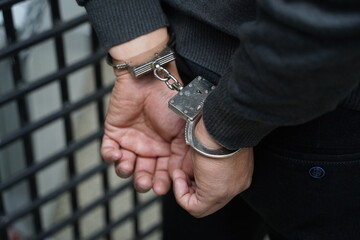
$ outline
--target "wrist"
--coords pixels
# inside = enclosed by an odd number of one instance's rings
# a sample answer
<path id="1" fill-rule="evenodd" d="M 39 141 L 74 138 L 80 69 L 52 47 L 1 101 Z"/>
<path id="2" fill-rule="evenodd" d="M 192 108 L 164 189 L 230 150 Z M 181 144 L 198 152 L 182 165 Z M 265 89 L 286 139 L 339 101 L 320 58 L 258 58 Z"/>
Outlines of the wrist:
<path id="1" fill-rule="evenodd" d="M 156 52 L 163 50 L 167 43 L 169 38 L 167 31 L 167 28 L 163 27 L 147 34 L 145 34 L 127 42 L 117 45 L 109 49 L 109 53 L 113 59 L 115 64 L 128 63 L 132 65 L 137 65 L 145 62 L 149 60 L 148 58 L 152 58 Z"/>
<path id="2" fill-rule="evenodd" d="M 201 118 L 195 127 L 195 136 L 199 141 L 200 143 L 209 148 L 214 149 L 219 149 L 224 148 L 219 144 L 218 144 L 214 138 L 209 134 L 205 127 L 205 125 L 203 121 L 203 118 Z"/>

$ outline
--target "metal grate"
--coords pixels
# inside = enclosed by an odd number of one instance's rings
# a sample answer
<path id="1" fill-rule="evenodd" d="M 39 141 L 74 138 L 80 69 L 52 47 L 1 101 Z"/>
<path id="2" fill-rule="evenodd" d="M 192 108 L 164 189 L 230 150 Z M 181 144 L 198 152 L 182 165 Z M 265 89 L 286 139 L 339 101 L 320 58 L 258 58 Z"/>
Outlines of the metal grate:
<path id="1" fill-rule="evenodd" d="M 102 134 L 102 127 L 107 100 L 113 86 L 111 77 L 106 77 L 109 70 L 104 64 L 105 51 L 99 47 L 96 36 L 90 27 L 83 9 L 77 6 L 74 1 L 42 0 L 0 0 L 0 239 L 128 239 L 144 239 L 159 233 L 161 222 L 157 214 L 159 202 L 155 195 L 139 195 L 133 190 L 131 182 L 118 179 L 114 176 L 113 169 L 102 161 L 98 151 Z M 147 211 L 154 212 L 156 217 L 149 220 L 142 217 Z"/>

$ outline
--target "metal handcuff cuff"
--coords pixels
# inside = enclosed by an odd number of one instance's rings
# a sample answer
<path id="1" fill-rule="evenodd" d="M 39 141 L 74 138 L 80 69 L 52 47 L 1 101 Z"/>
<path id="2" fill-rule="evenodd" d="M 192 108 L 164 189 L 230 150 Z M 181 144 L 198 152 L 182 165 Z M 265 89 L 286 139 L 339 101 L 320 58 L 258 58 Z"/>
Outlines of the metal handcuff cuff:
<path id="1" fill-rule="evenodd" d="M 130 66 L 126 63 L 118 64 L 113 64 L 111 56 L 108 54 L 107 59 L 107 63 L 114 68 L 114 72 L 121 69 L 127 69 L 136 78 L 152 71 L 154 76 L 159 80 L 165 82 L 169 89 L 179 91 L 176 95 L 169 100 L 168 104 L 169 108 L 184 119 L 186 120 L 185 133 L 185 138 L 186 144 L 190 145 L 195 150 L 202 155 L 212 158 L 225 158 L 233 155 L 242 149 L 235 150 L 231 150 L 223 148 L 221 149 L 211 149 L 206 147 L 199 142 L 195 136 L 195 127 L 200 118 L 201 118 L 203 105 L 206 98 L 215 88 L 215 86 L 204 78 L 199 76 L 193 80 L 185 87 L 163 66 L 168 63 L 175 60 L 175 53 L 167 46 L 162 52 L 155 55 L 155 58 L 148 62 L 137 66 Z"/>

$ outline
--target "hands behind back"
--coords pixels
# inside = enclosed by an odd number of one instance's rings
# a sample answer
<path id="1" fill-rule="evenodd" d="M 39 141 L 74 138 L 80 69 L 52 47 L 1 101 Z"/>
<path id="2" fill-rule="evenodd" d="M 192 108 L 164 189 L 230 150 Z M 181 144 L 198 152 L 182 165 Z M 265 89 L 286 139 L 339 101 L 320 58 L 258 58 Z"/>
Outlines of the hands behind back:
<path id="1" fill-rule="evenodd" d="M 169 90 L 164 83 L 156 79 L 150 74 L 141 78 L 134 78 L 130 73 L 126 72 L 118 76 L 112 93 L 106 119 L 103 140 L 101 148 L 102 155 L 106 161 L 115 163 L 115 168 L 118 175 L 124 178 L 134 175 L 134 185 L 137 191 L 146 192 L 152 188 L 156 194 L 164 194 L 169 190 L 171 183 L 170 174 L 174 182 L 174 193 L 179 204 L 186 210 L 196 217 L 202 217 L 210 214 L 218 210 L 228 203 L 234 196 L 249 187 L 251 180 L 253 168 L 253 156 L 251 148 L 245 149 L 226 159 L 215 159 L 207 158 L 190 149 L 185 143 L 184 136 L 184 129 L 185 121 L 178 116 L 168 108 L 168 100 L 178 92 Z M 124 55 L 131 53 L 136 49 L 139 53 L 161 39 L 167 34 L 165 29 L 159 29 L 147 35 L 116 48 L 110 49 L 110 53 Z M 220 147 L 206 131 L 201 120 L 196 128 L 199 140 L 209 147 Z M 167 69 L 178 79 L 180 79 L 174 62 L 167 64 Z"/>
<path id="2" fill-rule="evenodd" d="M 231 157 L 219 159 L 208 158 L 192 150 L 193 176 L 179 169 L 174 172 L 173 176 L 175 197 L 180 206 L 196 217 L 204 217 L 217 211 L 223 207 L 234 197 L 241 192 L 245 190 L 250 186 L 253 172 L 253 152 L 252 148 L 245 148 Z M 195 129 L 195 133 L 200 142 L 210 148 L 220 148 L 221 146 L 217 144 L 207 132 L 201 119 Z"/>
<path id="3" fill-rule="evenodd" d="M 168 172 L 170 157 L 173 163 L 180 165 L 175 167 L 181 167 L 182 161 L 188 150 L 188 146 L 184 143 L 184 121 L 168 108 L 168 100 L 178 92 L 172 91 L 162 82 L 156 79 L 150 74 L 141 78 L 134 78 L 129 73 L 125 73 L 117 78 L 110 100 L 108 111 L 105 122 L 105 127 L 103 140 L 101 151 L 104 158 L 107 162 L 114 162 L 117 174 L 121 177 L 130 177 L 134 172 L 134 185 L 138 192 L 145 192 L 152 188 L 158 194 L 164 194 L 170 189 L 170 178 Z M 173 62 L 167 65 L 168 70 L 173 73 L 179 80 L 175 63 Z"/>

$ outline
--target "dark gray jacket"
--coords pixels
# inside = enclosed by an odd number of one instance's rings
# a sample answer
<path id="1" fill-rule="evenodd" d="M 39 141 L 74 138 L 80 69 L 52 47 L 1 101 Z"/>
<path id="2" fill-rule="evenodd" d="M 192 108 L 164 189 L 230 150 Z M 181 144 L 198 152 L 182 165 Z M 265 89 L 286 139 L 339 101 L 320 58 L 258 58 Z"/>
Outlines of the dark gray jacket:
<path id="1" fill-rule="evenodd" d="M 78 0 L 78 4 L 85 5 L 91 21 L 103 45 L 108 48 L 164 26 L 170 26 L 176 37 L 176 51 L 185 58 L 221 76 L 217 81 L 218 86 L 205 102 L 203 115 L 207 130 L 220 144 L 231 149 L 256 145 L 263 137 L 276 127 L 303 123 L 341 106 L 360 111 L 360 2 L 356 0 L 299 0 L 295 1 L 273 0 L 260 0 L 256 1 L 246 0 L 149 0 Z"/>

